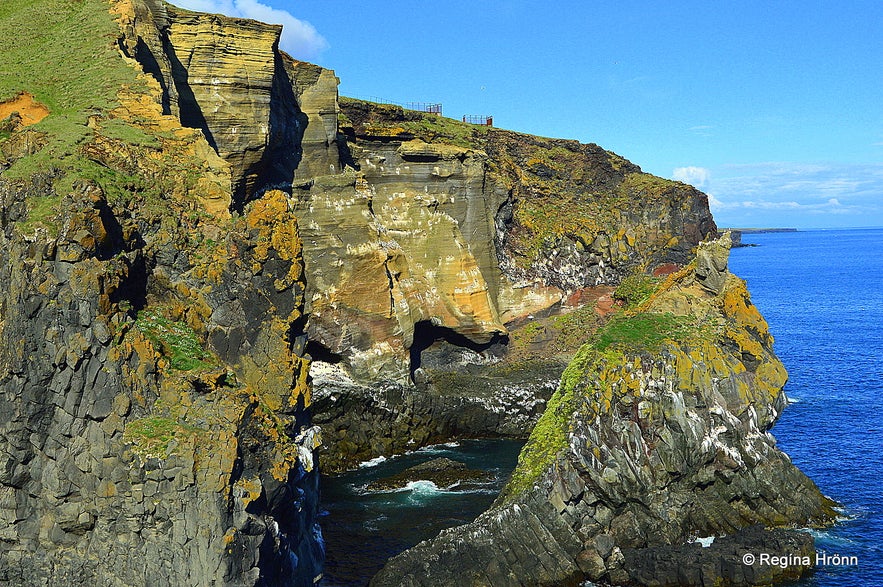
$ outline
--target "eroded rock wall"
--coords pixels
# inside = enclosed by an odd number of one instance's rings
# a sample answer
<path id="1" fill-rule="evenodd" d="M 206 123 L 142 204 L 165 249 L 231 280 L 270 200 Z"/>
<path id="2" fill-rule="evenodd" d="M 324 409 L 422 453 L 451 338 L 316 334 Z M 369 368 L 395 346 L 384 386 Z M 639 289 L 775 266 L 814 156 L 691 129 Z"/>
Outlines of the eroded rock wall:
<path id="1" fill-rule="evenodd" d="M 445 371 L 464 371 L 493 387 L 498 397 L 514 399 L 501 411 L 513 413 L 513 419 L 499 418 L 479 391 L 468 410 L 500 425 L 490 432 L 501 434 L 530 429 L 547 397 L 548 366 L 568 361 L 557 356 L 541 363 L 532 392 L 522 379 L 489 374 L 510 372 L 512 365 L 503 365 L 509 346 L 509 326 L 517 327 L 570 302 L 572 308 L 588 289 L 617 283 L 634 271 L 671 271 L 685 264 L 698 241 L 716 231 L 705 196 L 691 187 L 641 173 L 638 167 L 599 147 L 479 127 L 428 114 L 342 98 L 340 151 L 350 170 L 340 175 L 300 180 L 293 191 L 304 234 L 311 354 L 329 367 L 316 374 L 317 395 L 326 414 L 349 414 L 345 419 L 327 420 L 329 451 L 326 462 L 334 469 L 379 454 L 357 439 L 372 438 L 369 422 L 388 410 L 395 420 L 412 422 L 411 435 L 394 433 L 381 454 L 405 449 L 405 443 L 442 436 L 443 426 L 433 427 L 428 421 L 457 419 L 456 414 L 442 415 L 437 408 L 448 394 L 451 406 L 460 406 Z M 382 399 L 392 389 L 405 401 L 389 403 Z M 488 434 L 488 427 L 478 427 L 471 434 Z M 468 426 L 457 433 L 469 435 Z"/>
<path id="2" fill-rule="evenodd" d="M 729 242 L 720 241 L 701 246 L 696 264 L 671 276 L 645 304 L 614 319 L 577 353 L 521 455 L 517 469 L 495 506 L 473 523 L 446 531 L 391 560 L 371 585 L 543 585 L 576 584 L 585 579 L 621 584 L 705 584 L 719 580 L 729 584 L 766 584 L 808 569 L 792 569 L 780 576 L 775 569 L 745 566 L 738 558 L 738 548 L 703 549 L 688 542 L 697 537 L 732 535 L 737 545 L 744 529 L 757 523 L 772 527 L 820 524 L 833 519 L 832 503 L 777 448 L 769 430 L 787 403 L 782 388 L 787 374 L 774 354 L 766 323 L 751 303 L 743 282 L 725 270 Z M 766 535 L 762 532 L 743 541 L 792 541 L 797 550 L 811 552 L 811 540 L 804 536 Z M 678 560 L 678 565 L 652 567 L 662 560 Z"/>
<path id="3" fill-rule="evenodd" d="M 3 209 L 8 216 L 0 242 L 7 259 L 0 276 L 4 302 L 0 306 L 0 401 L 3 405 L 0 432 L 6 456 L 0 470 L 0 510 L 3 520 L 0 580 L 17 585 L 72 584 L 87 580 L 104 585 L 240 585 L 285 578 L 309 584 L 321 571 L 322 549 L 316 538 L 317 476 L 311 461 L 317 438 L 309 427 L 307 365 L 289 339 L 302 308 L 300 262 L 295 223 L 282 196 L 260 202 L 225 238 L 219 260 L 200 264 L 186 258 L 197 251 L 176 234 L 183 226 L 141 232 L 134 219 L 113 210 L 96 187 L 85 185 L 63 201 L 63 228 L 58 238 L 24 238 L 16 229 L 21 218 L 14 211 L 27 191 L 52 189 L 35 178 L 32 185 L 2 183 Z M 277 248 L 268 243 L 270 230 L 284 230 L 291 241 Z"/>
<path id="4" fill-rule="evenodd" d="M 183 125 L 201 130 L 209 143 L 230 166 L 233 185 L 233 205 L 237 208 L 266 189 L 288 186 L 302 162 L 305 141 L 309 154 L 301 173 L 311 166 L 327 174 L 331 166 L 336 167 L 336 128 L 330 133 L 327 125 L 333 117 L 336 126 L 336 79 L 333 72 L 295 61 L 277 49 L 281 27 L 250 20 L 187 11 L 158 0 L 124 0 L 121 11 L 125 36 L 121 44 L 128 55 L 136 59 L 144 70 L 160 83 L 162 103 L 165 113 L 178 116 Z M 335 155 L 332 163 L 321 153 L 326 151 Z"/>

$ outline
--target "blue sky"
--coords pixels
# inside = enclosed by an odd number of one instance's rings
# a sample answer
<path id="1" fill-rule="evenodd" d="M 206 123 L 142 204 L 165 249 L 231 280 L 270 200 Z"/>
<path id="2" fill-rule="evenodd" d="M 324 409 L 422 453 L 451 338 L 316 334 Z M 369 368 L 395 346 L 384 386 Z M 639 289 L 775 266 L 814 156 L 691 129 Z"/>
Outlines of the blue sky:
<path id="1" fill-rule="evenodd" d="M 282 47 L 294 56 L 336 70 L 342 95 L 401 102 L 441 102 L 446 116 L 493 115 L 497 126 L 528 133 L 593 142 L 618 153 L 654 174 L 691 183 L 710 195 L 715 218 L 720 226 L 775 226 L 798 227 L 883 226 L 883 0 L 852 1 L 650 1 L 584 2 L 391 1 L 177 0 L 177 5 L 284 24 Z"/>

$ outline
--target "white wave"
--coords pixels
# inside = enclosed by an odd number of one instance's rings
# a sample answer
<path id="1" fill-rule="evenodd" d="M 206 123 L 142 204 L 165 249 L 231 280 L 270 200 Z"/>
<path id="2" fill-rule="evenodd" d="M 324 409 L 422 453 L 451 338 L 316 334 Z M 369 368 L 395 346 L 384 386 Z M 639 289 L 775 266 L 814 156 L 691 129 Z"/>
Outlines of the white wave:
<path id="1" fill-rule="evenodd" d="M 788 395 L 787 400 L 789 405 L 792 404 L 796 404 L 801 403 L 801 399 L 789 396 Z"/>
<path id="2" fill-rule="evenodd" d="M 848 538 L 832 534 L 830 530 L 821 530 L 810 528 L 802 528 L 801 531 L 808 533 L 813 536 L 814 539 L 823 543 L 823 544 L 816 543 L 816 550 L 823 550 L 823 546 L 827 545 L 834 546 L 846 546 L 855 544 L 855 542 Z"/>
<path id="3" fill-rule="evenodd" d="M 435 444 L 423 447 L 411 452 L 424 453 L 428 453 L 447 452 L 453 449 L 460 447 L 460 443 L 455 441 L 452 442 Z"/>
<path id="4" fill-rule="evenodd" d="M 388 460 L 386 456 L 379 456 L 374 458 L 373 458 L 363 462 L 358 465 L 359 468 L 365 468 L 374 467 Z"/>
<path id="5" fill-rule="evenodd" d="M 437 495 L 443 492 L 434 482 L 426 480 L 416 480 L 408 483 L 403 489 L 403 491 L 409 491 L 411 495 L 408 497 L 418 499 Z"/>

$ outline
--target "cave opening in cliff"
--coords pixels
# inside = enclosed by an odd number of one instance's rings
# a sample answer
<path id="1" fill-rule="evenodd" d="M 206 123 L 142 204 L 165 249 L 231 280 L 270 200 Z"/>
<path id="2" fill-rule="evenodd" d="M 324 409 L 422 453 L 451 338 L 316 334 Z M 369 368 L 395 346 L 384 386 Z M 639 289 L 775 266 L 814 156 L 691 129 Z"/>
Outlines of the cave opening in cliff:
<path id="1" fill-rule="evenodd" d="M 309 357 L 313 361 L 318 361 L 332 364 L 336 364 L 342 362 L 342 357 L 340 354 L 336 353 L 321 343 L 312 339 L 308 339 L 304 348 L 304 354 Z"/>
<path id="2" fill-rule="evenodd" d="M 410 356 L 410 375 L 413 382 L 416 370 L 424 366 L 439 367 L 444 368 L 458 361 L 456 355 L 464 349 L 484 355 L 488 354 L 499 355 L 504 352 L 508 343 L 508 337 L 495 332 L 488 341 L 483 343 L 476 342 L 465 335 L 450 328 L 434 324 L 430 319 L 415 323 L 413 340 L 409 350 Z"/>

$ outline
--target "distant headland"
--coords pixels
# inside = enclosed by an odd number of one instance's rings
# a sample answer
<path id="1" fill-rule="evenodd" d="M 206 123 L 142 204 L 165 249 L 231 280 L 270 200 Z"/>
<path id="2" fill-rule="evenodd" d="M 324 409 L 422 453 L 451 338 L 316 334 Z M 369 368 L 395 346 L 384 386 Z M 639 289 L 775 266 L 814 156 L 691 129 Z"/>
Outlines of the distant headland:
<path id="1" fill-rule="evenodd" d="M 753 244 L 747 244 L 742 242 L 742 234 L 749 234 L 772 233 L 792 232 L 796 232 L 799 230 L 795 228 L 719 228 L 719 234 L 730 232 L 732 243 L 732 247 L 736 248 L 741 247 L 757 246 Z"/>

